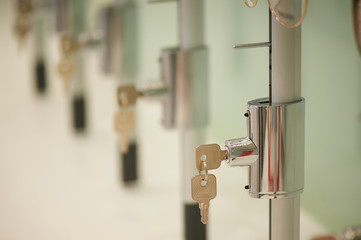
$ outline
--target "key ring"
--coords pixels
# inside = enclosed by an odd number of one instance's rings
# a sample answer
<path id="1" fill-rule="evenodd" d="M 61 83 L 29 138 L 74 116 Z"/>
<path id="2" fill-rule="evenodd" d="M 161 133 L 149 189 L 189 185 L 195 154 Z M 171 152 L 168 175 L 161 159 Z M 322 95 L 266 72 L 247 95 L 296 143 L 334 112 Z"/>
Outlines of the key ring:
<path id="1" fill-rule="evenodd" d="M 208 172 L 207 165 L 206 161 L 202 161 L 201 167 L 200 168 L 199 175 L 204 175 L 204 178 L 202 180 L 206 182 L 207 182 L 208 178 Z M 202 174 L 203 170 L 205 173 L 206 174 Z"/>

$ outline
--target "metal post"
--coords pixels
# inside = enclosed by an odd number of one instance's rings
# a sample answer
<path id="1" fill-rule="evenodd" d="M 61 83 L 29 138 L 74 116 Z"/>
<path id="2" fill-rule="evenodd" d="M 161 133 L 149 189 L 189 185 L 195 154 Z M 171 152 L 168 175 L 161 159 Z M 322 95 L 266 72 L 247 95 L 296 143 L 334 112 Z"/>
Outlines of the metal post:
<path id="1" fill-rule="evenodd" d="M 204 129 L 191 127 L 181 127 L 181 148 L 183 164 L 183 199 L 185 210 L 185 240 L 202 240 L 206 239 L 206 227 L 201 222 L 199 216 L 199 209 L 198 204 L 194 202 L 191 198 L 190 182 L 192 177 L 197 174 L 194 164 L 194 149 L 200 144 L 204 143 Z M 179 0 L 180 46 L 181 52 L 186 52 L 204 45 L 204 17 L 204 0 Z M 195 82 L 189 82 L 185 84 L 189 89 L 184 90 L 190 93 L 191 88 L 195 86 Z M 189 108 L 189 105 L 195 103 L 190 103 L 184 106 L 180 106 L 180 108 Z M 206 94 L 207 89 L 203 88 L 204 94 Z M 192 110 L 186 109 L 181 110 L 187 112 Z M 194 81 L 194 79 L 187 79 L 190 81 Z"/>
<path id="2" fill-rule="evenodd" d="M 282 26 L 272 17 L 271 29 L 272 47 L 271 60 L 272 58 L 272 77 L 270 97 L 273 104 L 280 103 L 286 103 L 295 101 L 301 99 L 301 27 L 290 29 Z M 270 200 L 270 240 L 299 240 L 300 195 L 287 198 Z M 292 1 L 288 1 L 288 4 L 295 4 L 301 10 L 301 1 L 294 0 Z"/>
<path id="3" fill-rule="evenodd" d="M 39 94 L 45 94 L 47 87 L 47 77 L 45 49 L 46 48 L 45 33 L 45 24 L 46 20 L 44 15 L 45 14 L 42 9 L 38 9 L 35 15 L 34 26 L 34 43 L 35 47 L 34 68 L 34 77 L 36 89 Z"/>
<path id="4" fill-rule="evenodd" d="M 120 55 L 118 64 L 120 64 L 118 73 L 119 75 L 117 85 L 126 84 L 135 84 L 137 68 L 137 14 L 135 1 L 131 0 L 118 0 L 117 3 L 121 9 L 115 14 L 119 14 L 119 17 L 114 18 L 119 21 L 120 27 L 119 32 L 120 43 L 116 43 L 119 49 L 116 49 Z M 121 153 L 122 163 L 122 182 L 126 184 L 135 182 L 138 178 L 137 170 L 138 160 L 138 153 L 137 155 L 138 147 L 137 134 L 136 129 L 130 137 L 129 151 L 126 153 Z M 116 26 L 119 26 L 117 23 Z"/>
<path id="5" fill-rule="evenodd" d="M 192 124 L 190 125 L 194 127 L 181 127 L 181 144 L 183 164 L 183 197 L 185 212 L 185 240 L 202 240 L 206 239 L 206 226 L 202 224 L 199 218 L 199 206 L 191 198 L 190 182 L 192 177 L 197 173 L 194 167 L 194 150 L 196 147 L 204 142 L 204 127 L 196 127 Z M 185 53 L 204 46 L 204 0 L 179 0 L 180 38 L 180 50 Z M 203 91 L 203 95 L 207 95 L 207 89 L 204 85 L 202 90 L 198 88 L 203 87 L 195 85 L 197 80 L 201 81 L 201 79 L 184 79 L 186 88 L 184 92 L 188 95 L 196 95 L 196 92 Z M 179 106 L 183 112 L 192 112 L 190 104 L 194 105 L 195 103 L 190 100 L 187 105 Z M 198 96 L 188 96 L 194 101 Z M 184 62 L 184 64 L 191 64 L 190 62 Z M 184 59 L 189 61 L 189 57 Z"/>
<path id="6" fill-rule="evenodd" d="M 73 126 L 76 131 L 79 132 L 85 131 L 87 125 L 86 116 L 86 100 L 85 85 L 84 58 L 83 49 L 79 49 L 75 54 L 75 68 L 74 81 L 72 81 L 71 92 L 72 90 L 73 120 Z M 82 0 L 73 0 L 72 3 L 74 11 L 72 26 L 73 24 L 73 32 L 74 36 L 78 38 L 80 35 L 86 31 L 85 15 L 86 11 L 86 1 Z"/>

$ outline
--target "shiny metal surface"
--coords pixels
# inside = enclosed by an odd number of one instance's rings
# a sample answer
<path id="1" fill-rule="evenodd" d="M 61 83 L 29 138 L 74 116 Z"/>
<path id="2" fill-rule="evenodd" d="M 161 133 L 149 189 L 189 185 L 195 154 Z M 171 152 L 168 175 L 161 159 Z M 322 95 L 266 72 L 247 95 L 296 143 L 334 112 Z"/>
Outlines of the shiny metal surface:
<path id="1" fill-rule="evenodd" d="M 274 104 L 270 106 L 267 98 L 250 101 L 248 104 L 250 123 L 250 136 L 248 136 L 258 148 L 259 154 L 259 159 L 250 168 L 250 195 L 255 198 L 262 198 L 271 199 L 295 196 L 303 192 L 304 184 L 304 122 L 305 100 L 298 101 L 285 104 Z"/>
<path id="2" fill-rule="evenodd" d="M 162 63 L 162 80 L 167 90 L 167 93 L 162 100 L 163 108 L 163 116 L 162 123 L 165 128 L 172 128 L 176 126 L 176 116 L 177 110 L 176 99 L 177 101 L 176 94 L 177 94 L 176 89 L 177 65 L 177 58 L 178 48 L 169 48 L 171 49 L 166 49 L 162 51 L 161 59 Z"/>
<path id="3" fill-rule="evenodd" d="M 298 240 L 300 235 L 300 194 L 291 197 L 273 199 L 269 200 L 270 202 L 270 235 L 272 240 L 277 240 L 275 239 L 284 240 Z"/>
<path id="4" fill-rule="evenodd" d="M 162 125 L 166 128 L 174 128 L 176 125 L 176 107 L 176 88 L 177 66 L 177 56 L 179 49 L 177 48 L 168 48 L 161 51 L 161 80 L 156 82 L 150 82 L 143 85 L 139 87 L 139 91 L 142 97 L 146 99 L 156 99 L 161 101 L 163 106 L 163 114 Z"/>
<path id="5" fill-rule="evenodd" d="M 245 49 L 252 48 L 267 47 L 271 47 L 272 44 L 269 42 L 262 42 L 260 43 L 241 44 L 237 44 L 232 47 L 235 49 Z"/>
<path id="6" fill-rule="evenodd" d="M 225 143 L 226 148 L 228 152 L 228 157 L 227 161 L 226 161 L 229 166 L 250 166 L 256 162 L 258 158 L 259 153 L 257 148 L 255 144 L 247 137 L 243 138 L 228 140 Z"/>
<path id="7" fill-rule="evenodd" d="M 120 78 L 123 83 L 128 82 L 134 82 L 137 69 L 136 58 L 137 60 L 137 12 L 135 3 L 131 1 L 128 1 L 104 8 L 100 13 L 100 27 L 102 34 L 103 61 L 102 65 L 103 73 L 110 74 L 120 75 Z"/>
<path id="8" fill-rule="evenodd" d="M 168 93 L 168 90 L 163 81 L 156 81 L 152 82 L 148 82 L 144 84 L 141 85 L 138 89 L 138 90 L 140 93 L 141 97 L 148 99 L 154 99 L 158 100 Z"/>
<path id="9" fill-rule="evenodd" d="M 272 104 L 284 104 L 301 100 L 301 27 L 290 29 L 283 26 L 272 16 L 270 19 L 270 40 L 272 44 L 270 55 L 271 72 L 270 73 L 270 92 L 269 97 L 271 100 Z M 300 208 L 294 207 L 299 205 L 299 196 L 282 199 L 270 199 L 270 240 L 299 240 L 300 224 Z M 282 3 L 292 5 L 301 15 L 301 1 L 295 0 L 289 0 Z M 289 143 L 290 151 L 292 148 L 292 144 L 296 144 L 298 140 L 293 143 Z M 298 157 L 304 156 L 304 151 L 302 151 L 300 156 L 295 155 Z M 296 167 L 293 171 L 299 173 Z M 302 134 L 300 141 L 304 139 Z M 304 120 L 304 115 L 300 117 Z M 302 175 L 305 173 L 302 170 Z M 291 182 L 287 184 L 293 184 Z"/>
<path id="10" fill-rule="evenodd" d="M 206 47 L 202 46 L 186 51 L 182 51 L 178 53 L 177 80 L 176 92 L 178 105 L 177 114 L 177 124 L 183 128 L 201 128 L 206 126 L 208 122 L 208 51 Z"/>

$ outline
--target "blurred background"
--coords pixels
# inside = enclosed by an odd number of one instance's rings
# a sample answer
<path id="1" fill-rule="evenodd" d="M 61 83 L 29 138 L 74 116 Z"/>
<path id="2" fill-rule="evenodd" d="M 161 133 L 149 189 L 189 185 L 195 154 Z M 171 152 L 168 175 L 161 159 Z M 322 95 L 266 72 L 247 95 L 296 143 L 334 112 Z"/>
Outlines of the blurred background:
<path id="1" fill-rule="evenodd" d="M 60 59 L 58 37 L 53 29 L 54 19 L 49 13 L 45 22 L 48 33 L 45 45 L 48 85 L 45 95 L 37 94 L 34 79 L 34 47 L 37 42 L 31 36 L 20 48 L 13 31 L 15 8 L 15 1 L 5 0 L 0 2 L 0 77 L 0 240 L 45 239 L 182 239 L 182 218 L 179 134 L 177 130 L 165 130 L 161 125 L 162 106 L 157 102 L 139 101 L 136 107 L 136 130 L 139 136 L 139 180 L 135 186 L 125 186 L 120 180 L 120 167 L 116 133 L 113 129 L 113 115 L 116 110 L 116 79 L 100 72 L 101 54 L 96 50 L 85 50 L 84 90 L 87 95 L 87 130 L 82 134 L 75 133 L 72 128 L 69 92 L 65 92 L 55 66 Z M 305 191 L 301 196 L 301 239 L 328 232 L 339 234 L 345 227 L 361 225 L 361 57 L 357 49 L 353 27 L 351 0 L 310 0 L 308 11 L 302 27 L 302 95 L 306 100 L 306 150 Z M 210 54 L 210 116 L 206 143 L 222 143 L 226 140 L 246 135 L 246 123 L 243 116 L 249 100 L 268 96 L 268 49 L 232 50 L 232 44 L 268 41 L 268 4 L 262 0 L 256 8 L 248 9 L 240 0 L 205 0 L 206 41 Z M 268 235 L 268 201 L 251 199 L 243 188 L 247 181 L 247 170 L 222 167 L 216 171 L 218 196 L 210 204 L 209 239 L 266 239 Z M 158 58 L 161 48 L 178 45 L 177 3 L 150 4 L 145 0 L 137 0 L 138 17 L 137 28 L 139 38 L 137 83 L 160 79 Z M 100 9 L 112 1 L 88 0 L 85 7 L 86 23 L 89 29 L 96 28 L 96 17 Z"/>

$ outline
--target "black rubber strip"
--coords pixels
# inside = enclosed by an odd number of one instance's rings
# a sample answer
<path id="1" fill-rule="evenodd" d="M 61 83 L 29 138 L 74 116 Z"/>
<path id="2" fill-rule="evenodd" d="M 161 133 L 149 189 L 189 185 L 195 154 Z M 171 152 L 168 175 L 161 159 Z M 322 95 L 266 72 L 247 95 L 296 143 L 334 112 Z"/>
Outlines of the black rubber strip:
<path id="1" fill-rule="evenodd" d="M 46 72 L 46 68 L 44 60 L 38 60 L 36 61 L 35 70 L 35 80 L 36 88 L 37 92 L 42 94 L 46 92 L 47 85 Z"/>
<path id="2" fill-rule="evenodd" d="M 185 207 L 185 232 L 186 240 L 205 240 L 206 238 L 206 225 L 201 222 L 200 210 L 198 204 L 186 204 Z"/>
<path id="3" fill-rule="evenodd" d="M 84 96 L 75 96 L 73 100 L 73 126 L 76 131 L 81 132 L 79 131 L 84 131 L 86 127 L 86 105 Z"/>
<path id="4" fill-rule="evenodd" d="M 128 152 L 124 154 L 121 154 L 122 168 L 122 181 L 125 183 L 129 183 L 133 182 L 137 180 L 137 148 L 136 143 L 130 143 Z"/>

